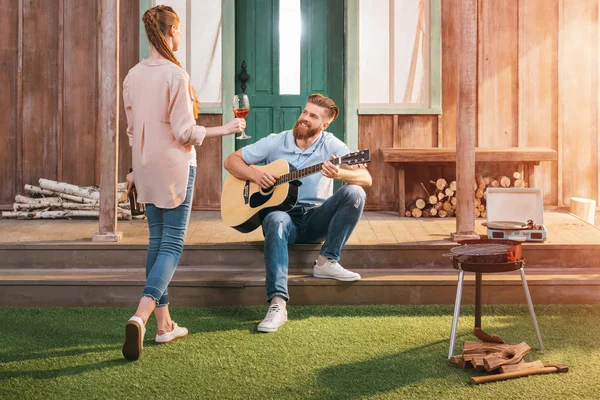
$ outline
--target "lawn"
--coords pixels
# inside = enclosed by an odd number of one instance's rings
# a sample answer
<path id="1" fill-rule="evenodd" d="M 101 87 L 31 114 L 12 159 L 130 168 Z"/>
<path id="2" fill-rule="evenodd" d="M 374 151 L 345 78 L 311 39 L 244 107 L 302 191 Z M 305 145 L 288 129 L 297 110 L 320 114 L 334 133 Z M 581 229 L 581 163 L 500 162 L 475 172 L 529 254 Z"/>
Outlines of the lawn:
<path id="1" fill-rule="evenodd" d="M 190 329 L 189 338 L 166 345 L 154 345 L 155 321 L 150 320 L 142 359 L 128 363 L 121 355 L 124 325 L 133 310 L 128 308 L 0 308 L 0 399 L 171 398 L 238 399 L 485 399 L 511 398 L 534 399 L 600 399 L 600 342 L 596 336 L 600 323 L 600 306 L 537 306 L 536 310 L 547 352 L 540 354 L 526 306 L 483 306 L 483 329 L 510 342 L 527 341 L 534 349 L 526 361 L 540 360 L 569 365 L 570 373 L 544 375 L 474 386 L 468 383 L 476 371 L 460 369 L 446 360 L 452 313 L 452 306 L 379 306 L 289 306 L 290 321 L 274 334 L 258 334 L 255 329 L 267 308 L 263 307 L 173 308 L 174 320 Z M 460 320 L 457 353 L 465 340 L 472 340 L 473 307 L 465 306 Z"/>

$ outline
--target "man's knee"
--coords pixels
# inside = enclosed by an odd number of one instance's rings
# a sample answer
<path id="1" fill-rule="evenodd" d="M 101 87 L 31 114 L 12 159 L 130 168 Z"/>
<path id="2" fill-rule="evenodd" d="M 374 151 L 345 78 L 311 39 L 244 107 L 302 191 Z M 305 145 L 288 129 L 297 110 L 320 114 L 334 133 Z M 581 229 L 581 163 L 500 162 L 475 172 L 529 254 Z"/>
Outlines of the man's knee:
<path id="1" fill-rule="evenodd" d="M 277 233 L 280 238 L 283 238 L 283 235 L 287 233 L 289 227 L 292 223 L 291 217 L 286 212 L 280 211 L 273 211 L 268 214 L 262 221 L 262 226 L 264 235 L 271 233 Z"/>
<path id="2" fill-rule="evenodd" d="M 366 194 L 363 188 L 357 185 L 350 184 L 342 186 L 339 190 L 351 201 L 355 204 L 360 205 L 361 202 L 364 206 L 364 203 L 366 199 Z"/>

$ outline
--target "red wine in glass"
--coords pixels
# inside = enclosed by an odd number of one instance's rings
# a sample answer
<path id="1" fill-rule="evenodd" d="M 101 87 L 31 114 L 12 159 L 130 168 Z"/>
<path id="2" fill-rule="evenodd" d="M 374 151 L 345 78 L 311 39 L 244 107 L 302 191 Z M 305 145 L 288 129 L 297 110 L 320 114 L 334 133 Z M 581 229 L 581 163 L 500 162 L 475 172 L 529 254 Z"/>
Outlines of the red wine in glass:
<path id="1" fill-rule="evenodd" d="M 240 108 L 234 110 L 234 113 L 237 118 L 246 118 L 249 112 L 249 108 Z"/>
<path id="2" fill-rule="evenodd" d="M 246 118 L 249 112 L 250 108 L 249 100 L 247 94 L 237 94 L 239 95 L 234 95 L 233 100 L 233 112 L 237 118 Z M 246 135 L 244 129 L 239 136 L 235 138 L 241 140 L 250 138 L 250 136 Z"/>

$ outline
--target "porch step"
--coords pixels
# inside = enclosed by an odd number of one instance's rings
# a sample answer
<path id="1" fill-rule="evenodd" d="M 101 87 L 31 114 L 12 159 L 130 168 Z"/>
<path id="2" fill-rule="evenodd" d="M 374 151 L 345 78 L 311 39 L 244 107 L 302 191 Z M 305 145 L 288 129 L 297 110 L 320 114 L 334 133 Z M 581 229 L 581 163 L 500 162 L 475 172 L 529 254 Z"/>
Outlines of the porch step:
<path id="1" fill-rule="evenodd" d="M 54 268 L 0 269 L 0 306 L 134 306 L 138 301 L 145 279 L 144 269 L 128 267 L 111 268 Z M 313 278 L 311 269 L 293 267 L 288 281 L 292 304 L 453 304 L 456 292 L 457 273 L 448 267 L 442 269 L 364 268 L 359 271 L 363 278 L 355 283 Z M 169 288 L 170 302 L 176 306 L 261 305 L 265 303 L 264 268 L 241 267 L 225 267 L 221 265 L 179 266 Z M 585 304 L 600 303 L 600 268 L 564 269 L 538 267 L 526 270 L 527 278 L 534 304 Z M 508 304 L 524 303 L 525 299 L 519 273 L 514 272 L 503 274 L 483 274 L 483 303 Z M 463 304 L 472 303 L 474 298 L 474 274 L 466 273 L 463 295 Z"/>
<path id="2" fill-rule="evenodd" d="M 20 244 L 0 244 L 0 269 L 13 268 L 108 268 L 144 268 L 147 246 L 138 244 Z M 429 270 L 449 268 L 450 262 L 444 255 L 457 244 L 447 240 L 399 244 L 348 245 L 343 249 L 341 262 L 347 269 L 387 269 L 391 268 Z M 225 267 L 264 268 L 263 241 L 229 244 L 202 244 L 186 245 L 179 266 L 204 266 L 217 265 Z M 600 268 L 600 244 L 568 244 L 524 243 L 523 250 L 528 268 Z M 319 253 L 320 245 L 290 245 L 289 261 L 291 268 L 305 268 L 311 266 Z"/>

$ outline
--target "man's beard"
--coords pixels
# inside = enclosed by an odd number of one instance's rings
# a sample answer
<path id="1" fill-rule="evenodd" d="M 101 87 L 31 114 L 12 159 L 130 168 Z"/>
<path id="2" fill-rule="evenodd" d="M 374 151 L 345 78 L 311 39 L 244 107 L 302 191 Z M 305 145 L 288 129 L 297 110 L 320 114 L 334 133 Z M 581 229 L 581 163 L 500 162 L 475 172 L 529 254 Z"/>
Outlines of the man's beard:
<path id="1" fill-rule="evenodd" d="M 300 129 L 300 125 L 302 124 L 298 120 L 293 128 L 293 132 L 295 139 L 302 140 L 314 137 L 320 133 L 320 129 L 317 127 L 313 128 L 309 127 L 305 127 L 307 131 L 301 131 Z"/>

